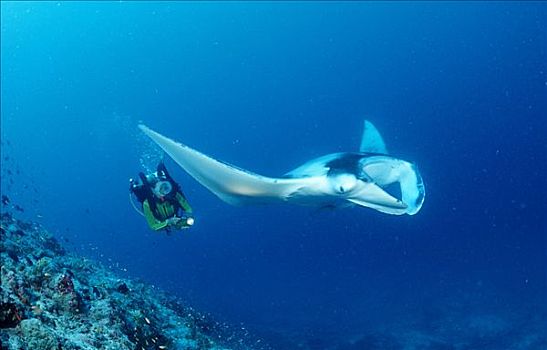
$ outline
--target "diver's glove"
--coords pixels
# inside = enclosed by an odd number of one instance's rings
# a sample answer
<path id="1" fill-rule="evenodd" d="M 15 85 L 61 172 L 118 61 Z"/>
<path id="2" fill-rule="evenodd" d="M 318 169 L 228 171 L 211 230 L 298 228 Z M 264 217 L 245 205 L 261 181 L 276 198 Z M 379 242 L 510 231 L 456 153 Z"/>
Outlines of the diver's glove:
<path id="1" fill-rule="evenodd" d="M 170 226 L 176 227 L 178 229 L 182 229 L 187 228 L 193 225 L 194 223 L 194 218 L 192 217 L 175 217 L 167 219 L 167 224 Z"/>
<path id="2" fill-rule="evenodd" d="M 194 223 L 194 218 L 192 217 L 183 217 L 177 222 L 176 227 L 179 229 L 183 229 L 191 227 Z"/>
<path id="3" fill-rule="evenodd" d="M 170 218 L 166 220 L 168 226 L 178 226 L 182 219 L 178 217 L 175 216 L 175 217 Z"/>

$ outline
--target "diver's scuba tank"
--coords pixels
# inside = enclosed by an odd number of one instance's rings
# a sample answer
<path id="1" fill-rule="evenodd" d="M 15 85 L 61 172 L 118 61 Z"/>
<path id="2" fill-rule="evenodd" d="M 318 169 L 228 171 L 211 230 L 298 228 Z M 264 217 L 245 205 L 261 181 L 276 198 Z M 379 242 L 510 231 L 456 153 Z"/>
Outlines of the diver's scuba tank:
<path id="1" fill-rule="evenodd" d="M 129 188 L 130 192 L 134 192 L 135 188 L 139 187 L 138 186 L 136 182 L 133 178 L 130 178 L 129 181 Z"/>
<path id="2" fill-rule="evenodd" d="M 143 216 L 144 216 L 144 213 L 135 205 L 134 200 L 132 196 L 133 193 L 137 199 L 142 203 L 146 197 L 144 185 L 141 181 L 136 181 L 132 178 L 130 178 L 129 181 L 129 200 L 132 206 L 136 212 Z"/>
<path id="3" fill-rule="evenodd" d="M 129 179 L 129 190 L 131 194 L 132 192 L 141 203 L 147 198 L 147 192 L 148 190 L 144 182 L 143 183 L 143 178 L 146 179 L 145 175 L 141 173 L 139 175 L 139 179 L 136 180 L 132 178 Z"/>

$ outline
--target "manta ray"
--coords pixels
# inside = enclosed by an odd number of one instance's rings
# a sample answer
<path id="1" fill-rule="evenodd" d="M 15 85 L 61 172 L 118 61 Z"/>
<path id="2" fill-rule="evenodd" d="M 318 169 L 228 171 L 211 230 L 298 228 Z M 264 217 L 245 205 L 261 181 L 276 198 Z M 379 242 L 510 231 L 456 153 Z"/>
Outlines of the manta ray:
<path id="1" fill-rule="evenodd" d="M 359 152 L 344 152 L 329 154 L 309 161 L 280 177 L 269 177 L 260 175 L 213 158 L 162 135 L 140 123 L 139 128 L 165 151 L 169 156 L 191 176 L 225 202 L 234 205 L 283 202 L 320 207 L 337 207 L 360 206 L 374 209 L 384 213 L 398 215 L 408 214 L 413 215 L 419 211 L 424 201 L 425 190 L 421 175 L 413 163 L 389 156 L 384 141 L 375 126 L 365 119 Z"/>

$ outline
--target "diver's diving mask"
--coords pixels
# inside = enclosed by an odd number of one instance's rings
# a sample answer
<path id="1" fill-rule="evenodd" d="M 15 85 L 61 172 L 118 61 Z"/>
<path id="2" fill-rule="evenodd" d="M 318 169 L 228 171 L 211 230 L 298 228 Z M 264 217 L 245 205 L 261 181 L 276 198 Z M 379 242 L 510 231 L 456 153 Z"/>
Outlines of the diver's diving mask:
<path id="1" fill-rule="evenodd" d="M 172 184 L 168 181 L 158 181 L 154 186 L 153 191 L 156 196 L 161 197 L 167 196 L 171 192 L 173 188 Z"/>

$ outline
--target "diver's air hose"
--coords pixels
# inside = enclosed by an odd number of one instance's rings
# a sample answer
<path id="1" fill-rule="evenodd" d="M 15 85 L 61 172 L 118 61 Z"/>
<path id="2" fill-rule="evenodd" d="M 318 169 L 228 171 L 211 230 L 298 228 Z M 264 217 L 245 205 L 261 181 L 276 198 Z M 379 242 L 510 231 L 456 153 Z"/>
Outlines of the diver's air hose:
<path id="1" fill-rule="evenodd" d="M 134 201 L 132 197 L 131 193 L 129 193 L 129 200 L 132 206 L 135 210 L 138 213 L 144 217 L 145 216 L 144 213 L 135 206 Z"/>

